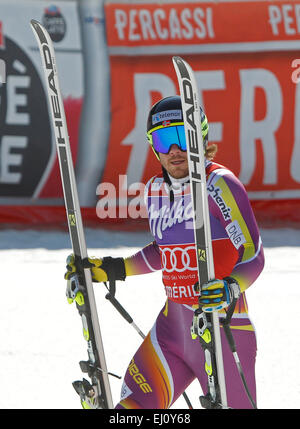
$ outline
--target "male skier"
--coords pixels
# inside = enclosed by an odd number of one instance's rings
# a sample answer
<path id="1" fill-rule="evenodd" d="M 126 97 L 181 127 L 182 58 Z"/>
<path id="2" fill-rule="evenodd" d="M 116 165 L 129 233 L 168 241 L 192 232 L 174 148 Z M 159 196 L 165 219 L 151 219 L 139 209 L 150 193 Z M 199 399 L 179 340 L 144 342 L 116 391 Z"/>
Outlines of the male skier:
<path id="1" fill-rule="evenodd" d="M 121 399 L 115 408 L 168 409 L 196 377 L 199 381 L 203 392 L 207 394 L 207 377 L 203 350 L 198 339 L 193 339 L 190 330 L 195 309 L 200 305 L 203 311 L 216 311 L 224 315 L 234 297 L 238 297 L 231 323 L 238 353 L 252 398 L 256 401 L 255 362 L 256 354 L 256 343 L 255 332 L 248 315 L 245 291 L 256 279 L 264 267 L 264 254 L 259 232 L 247 194 L 242 184 L 230 170 L 212 161 L 216 152 L 216 145 L 208 146 L 208 121 L 201 108 L 202 137 L 205 151 L 208 198 L 215 273 L 215 279 L 206 284 L 199 290 L 193 226 L 193 218 L 185 135 L 180 96 L 170 96 L 161 100 L 152 107 L 148 116 L 147 129 L 148 140 L 162 167 L 162 174 L 151 178 L 146 186 L 145 199 L 153 241 L 137 253 L 128 258 L 89 258 L 94 283 L 109 281 L 111 276 L 118 280 L 124 280 L 127 276 L 148 273 L 162 269 L 162 279 L 167 297 L 166 302 L 149 333 L 130 361 L 121 391 Z M 231 352 L 221 327 L 222 345 L 228 408 L 252 408 L 242 383 Z M 71 254 L 67 261 L 66 280 L 76 273 L 74 258 Z"/>

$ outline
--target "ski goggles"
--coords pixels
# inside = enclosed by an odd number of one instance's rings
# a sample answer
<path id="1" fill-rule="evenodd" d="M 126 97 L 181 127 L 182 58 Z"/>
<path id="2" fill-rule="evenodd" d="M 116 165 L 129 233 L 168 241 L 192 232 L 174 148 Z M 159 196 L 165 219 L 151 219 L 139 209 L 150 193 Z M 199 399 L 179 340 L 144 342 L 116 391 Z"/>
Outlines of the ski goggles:
<path id="1" fill-rule="evenodd" d="M 150 143 L 155 151 L 159 153 L 167 154 L 173 144 L 177 145 L 183 152 L 187 150 L 184 125 L 182 123 L 178 125 L 174 125 L 166 127 L 160 127 L 152 131 L 148 132 L 148 138 Z"/>

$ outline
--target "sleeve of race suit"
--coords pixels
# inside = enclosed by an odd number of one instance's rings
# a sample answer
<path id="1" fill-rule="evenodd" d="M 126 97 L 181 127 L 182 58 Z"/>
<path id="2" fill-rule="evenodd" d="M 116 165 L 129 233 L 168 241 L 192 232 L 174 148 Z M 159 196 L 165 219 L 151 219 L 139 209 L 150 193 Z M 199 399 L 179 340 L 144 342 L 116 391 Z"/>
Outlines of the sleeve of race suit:
<path id="1" fill-rule="evenodd" d="M 159 249 L 157 243 L 153 241 L 138 252 L 131 256 L 124 259 L 125 265 L 126 275 L 128 276 L 133 275 L 144 274 L 156 271 L 161 269 L 161 262 Z"/>
<path id="2" fill-rule="evenodd" d="M 210 211 L 214 217 L 216 217 L 224 229 L 224 233 L 230 240 L 235 249 L 236 255 L 236 260 L 230 276 L 238 281 L 242 292 L 244 291 L 254 282 L 261 272 L 264 266 L 264 256 L 262 243 L 259 231 L 246 190 L 242 184 L 233 173 L 226 169 L 222 169 L 212 173 L 208 180 L 207 186 L 209 198 Z"/>

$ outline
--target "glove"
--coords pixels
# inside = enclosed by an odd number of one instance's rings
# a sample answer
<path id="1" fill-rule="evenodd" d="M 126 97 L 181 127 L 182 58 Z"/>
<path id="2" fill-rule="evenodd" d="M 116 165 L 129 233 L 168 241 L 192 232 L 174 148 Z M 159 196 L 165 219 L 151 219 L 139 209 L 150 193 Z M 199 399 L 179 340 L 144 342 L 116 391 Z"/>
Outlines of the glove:
<path id="1" fill-rule="evenodd" d="M 199 304 L 204 312 L 208 312 L 219 311 L 227 307 L 232 303 L 234 299 L 238 299 L 240 292 L 240 288 L 236 280 L 230 277 L 227 277 L 222 280 L 216 279 L 206 283 L 202 285 L 201 291 L 201 295 L 199 298 Z"/>
<path id="2" fill-rule="evenodd" d="M 104 257 L 103 259 L 92 258 L 88 258 L 83 261 L 83 267 L 91 269 L 92 278 L 93 282 L 106 282 L 112 280 L 125 280 L 126 276 L 125 266 L 124 259 L 120 258 Z M 64 276 L 65 279 L 68 280 L 77 273 L 77 269 L 75 265 L 75 258 L 73 254 L 68 256 L 66 261 L 67 263 L 66 267 L 67 271 Z"/>

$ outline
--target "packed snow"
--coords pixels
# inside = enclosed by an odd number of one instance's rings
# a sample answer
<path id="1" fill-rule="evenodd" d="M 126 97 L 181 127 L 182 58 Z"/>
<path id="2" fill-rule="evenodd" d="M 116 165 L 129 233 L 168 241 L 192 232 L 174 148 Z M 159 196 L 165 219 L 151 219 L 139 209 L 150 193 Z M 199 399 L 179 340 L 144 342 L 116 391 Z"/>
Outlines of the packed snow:
<path id="1" fill-rule="evenodd" d="M 79 398 L 72 386 L 72 381 L 83 378 L 78 362 L 87 359 L 86 343 L 83 338 L 81 320 L 74 304 L 68 304 L 65 295 L 66 282 L 63 278 L 66 258 L 71 252 L 68 231 L 0 230 L 1 289 L 0 334 L 0 378 L 1 382 L 0 409 L 81 409 Z M 300 408 L 300 348 L 299 329 L 300 275 L 300 230 L 286 229 L 261 229 L 266 261 L 264 271 L 247 293 L 250 317 L 256 327 L 258 346 L 256 374 L 257 378 L 258 409 L 287 409 Z M 95 293 L 108 370 L 123 377 L 129 361 L 143 339 L 116 311 L 105 297 L 107 291 L 103 284 L 94 284 Z M 159 272 L 142 276 L 128 277 L 125 282 L 118 282 L 116 297 L 131 315 L 134 321 L 146 335 L 165 301 L 165 295 Z M 147 232 L 126 232 L 86 229 L 86 240 L 90 256 L 125 256 L 135 253 L 152 239 Z M 200 407 L 198 397 L 202 393 L 198 382 L 194 381 L 186 391 L 195 409 Z M 114 404 L 118 403 L 122 380 L 110 377 Z M 171 408 L 186 409 L 187 405 L 182 396 Z"/>

